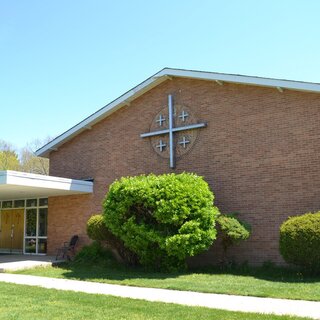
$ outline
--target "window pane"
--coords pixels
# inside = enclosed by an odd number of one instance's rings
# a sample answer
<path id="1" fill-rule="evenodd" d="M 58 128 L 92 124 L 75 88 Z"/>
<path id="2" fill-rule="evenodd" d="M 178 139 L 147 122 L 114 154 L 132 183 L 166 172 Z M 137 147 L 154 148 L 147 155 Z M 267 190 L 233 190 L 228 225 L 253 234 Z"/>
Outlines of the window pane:
<path id="1" fill-rule="evenodd" d="M 14 203 L 14 208 L 23 208 L 25 204 L 25 201 L 23 200 L 15 200 Z"/>
<path id="2" fill-rule="evenodd" d="M 2 204 L 2 208 L 12 208 L 13 203 L 11 202 L 13 201 L 3 201 Z"/>
<path id="3" fill-rule="evenodd" d="M 37 213 L 37 209 L 27 209 L 26 212 L 26 236 L 36 236 L 36 231 Z"/>
<path id="4" fill-rule="evenodd" d="M 39 199 L 39 206 L 48 206 L 48 198 L 41 198 L 43 199 Z"/>
<path id="5" fill-rule="evenodd" d="M 26 206 L 29 207 L 36 207 L 37 205 L 37 199 L 28 199 L 26 203 Z"/>
<path id="6" fill-rule="evenodd" d="M 47 253 L 47 239 L 38 239 L 38 253 Z"/>
<path id="7" fill-rule="evenodd" d="M 25 239 L 25 252 L 28 253 L 36 253 L 36 239 L 34 238 L 30 239 Z"/>
<path id="8" fill-rule="evenodd" d="M 38 236 L 47 236 L 47 213 L 48 209 L 46 208 L 41 208 L 43 209 L 39 209 L 39 221 L 38 232 Z"/>

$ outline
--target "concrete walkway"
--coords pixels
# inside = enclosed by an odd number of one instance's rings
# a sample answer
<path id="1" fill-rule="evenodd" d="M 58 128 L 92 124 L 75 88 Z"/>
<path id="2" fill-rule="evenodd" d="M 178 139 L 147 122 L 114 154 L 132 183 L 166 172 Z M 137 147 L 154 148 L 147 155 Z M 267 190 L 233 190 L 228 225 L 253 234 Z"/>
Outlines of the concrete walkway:
<path id="1" fill-rule="evenodd" d="M 39 286 L 45 288 L 72 291 L 94 294 L 102 294 L 128 298 L 179 304 L 193 306 L 200 306 L 210 308 L 237 311 L 284 315 L 290 315 L 320 319 L 320 302 L 266 298 L 251 297 L 202 293 L 183 291 L 149 288 L 145 288 L 126 286 L 98 283 L 84 281 L 61 279 L 24 275 L 0 273 L 0 281 L 4 282 L 34 286 Z"/>
<path id="2" fill-rule="evenodd" d="M 29 255 L 0 255 L 0 272 L 13 271 L 21 270 L 31 268 L 42 266 L 47 266 L 61 262 L 62 261 L 57 261 L 56 262 L 55 257 L 51 256 Z"/>

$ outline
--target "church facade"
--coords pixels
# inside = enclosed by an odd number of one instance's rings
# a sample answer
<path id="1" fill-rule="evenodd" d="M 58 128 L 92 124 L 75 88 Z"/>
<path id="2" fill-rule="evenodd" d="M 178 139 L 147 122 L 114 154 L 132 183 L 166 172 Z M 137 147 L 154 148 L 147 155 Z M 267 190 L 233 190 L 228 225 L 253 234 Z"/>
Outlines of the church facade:
<path id="1" fill-rule="evenodd" d="M 86 233 L 86 222 L 90 216 L 101 212 L 103 199 L 111 183 L 120 177 L 152 173 L 156 174 L 190 172 L 203 176 L 215 194 L 215 203 L 222 213 L 239 212 L 239 217 L 252 225 L 252 234 L 250 239 L 231 249 L 230 256 L 239 262 L 247 261 L 252 264 L 260 264 L 267 261 L 283 264 L 278 247 L 279 227 L 287 217 L 320 210 L 320 131 L 319 127 L 320 95 L 320 84 L 174 69 L 164 69 L 159 72 L 38 150 L 37 155 L 50 158 L 50 175 L 78 181 L 93 181 L 93 192 L 48 196 L 47 252 L 52 255 L 57 248 L 74 234 L 80 235 L 80 244 L 89 243 Z M 219 256 L 219 246 L 215 245 L 196 259 L 198 264 L 216 264 Z"/>

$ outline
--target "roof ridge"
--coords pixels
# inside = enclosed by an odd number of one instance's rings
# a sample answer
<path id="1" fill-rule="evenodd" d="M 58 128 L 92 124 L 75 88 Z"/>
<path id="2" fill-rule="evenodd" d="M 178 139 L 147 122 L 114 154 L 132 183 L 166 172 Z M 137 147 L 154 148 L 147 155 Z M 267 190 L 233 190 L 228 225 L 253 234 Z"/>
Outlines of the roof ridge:
<path id="1" fill-rule="evenodd" d="M 38 156 L 48 157 L 51 151 L 56 150 L 60 146 L 81 132 L 87 129 L 91 129 L 92 125 L 102 120 L 120 108 L 131 103 L 135 99 L 171 77 L 179 77 L 203 80 L 214 81 L 220 84 L 224 82 L 231 83 L 269 87 L 273 87 L 277 89 L 281 92 L 285 89 L 320 93 L 320 83 L 316 83 L 282 79 L 266 78 L 262 77 L 212 72 L 181 69 L 166 68 L 162 69 L 123 94 L 98 110 L 83 120 L 55 138 L 51 141 L 36 151 L 35 154 Z"/>

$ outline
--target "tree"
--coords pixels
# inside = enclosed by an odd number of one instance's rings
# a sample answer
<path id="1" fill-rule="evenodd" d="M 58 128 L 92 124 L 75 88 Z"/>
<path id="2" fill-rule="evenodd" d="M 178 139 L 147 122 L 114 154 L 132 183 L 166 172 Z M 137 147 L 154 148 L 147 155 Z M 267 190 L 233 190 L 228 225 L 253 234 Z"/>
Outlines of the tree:
<path id="1" fill-rule="evenodd" d="M 17 153 L 16 153 L 11 144 L 8 143 L 2 140 L 0 140 L 0 170 L 18 170 L 20 169 L 20 165 Z"/>
<path id="2" fill-rule="evenodd" d="M 49 159 L 40 157 L 37 157 L 34 153 L 37 149 L 51 140 L 52 139 L 48 137 L 44 140 L 36 139 L 31 142 L 27 144 L 27 146 L 22 149 L 20 154 L 21 170 L 25 172 L 32 173 L 47 175 L 49 175 Z"/>
<path id="3" fill-rule="evenodd" d="M 18 153 L 14 147 L 9 143 L 3 140 L 0 140 L 0 170 L 13 170 L 39 174 L 48 175 L 49 173 L 49 159 L 37 157 L 34 153 L 37 149 L 51 140 L 48 136 L 45 140 L 36 139 L 29 143 L 19 152 L 20 156 L 18 156 Z"/>
<path id="4" fill-rule="evenodd" d="M 229 214 L 221 214 L 216 220 L 218 228 L 218 237 L 221 237 L 221 241 L 224 253 L 223 258 L 223 264 L 227 263 L 227 252 L 229 247 L 249 238 L 251 231 L 251 226 L 247 223 L 241 220 L 237 217 L 238 213 L 234 212 Z"/>

